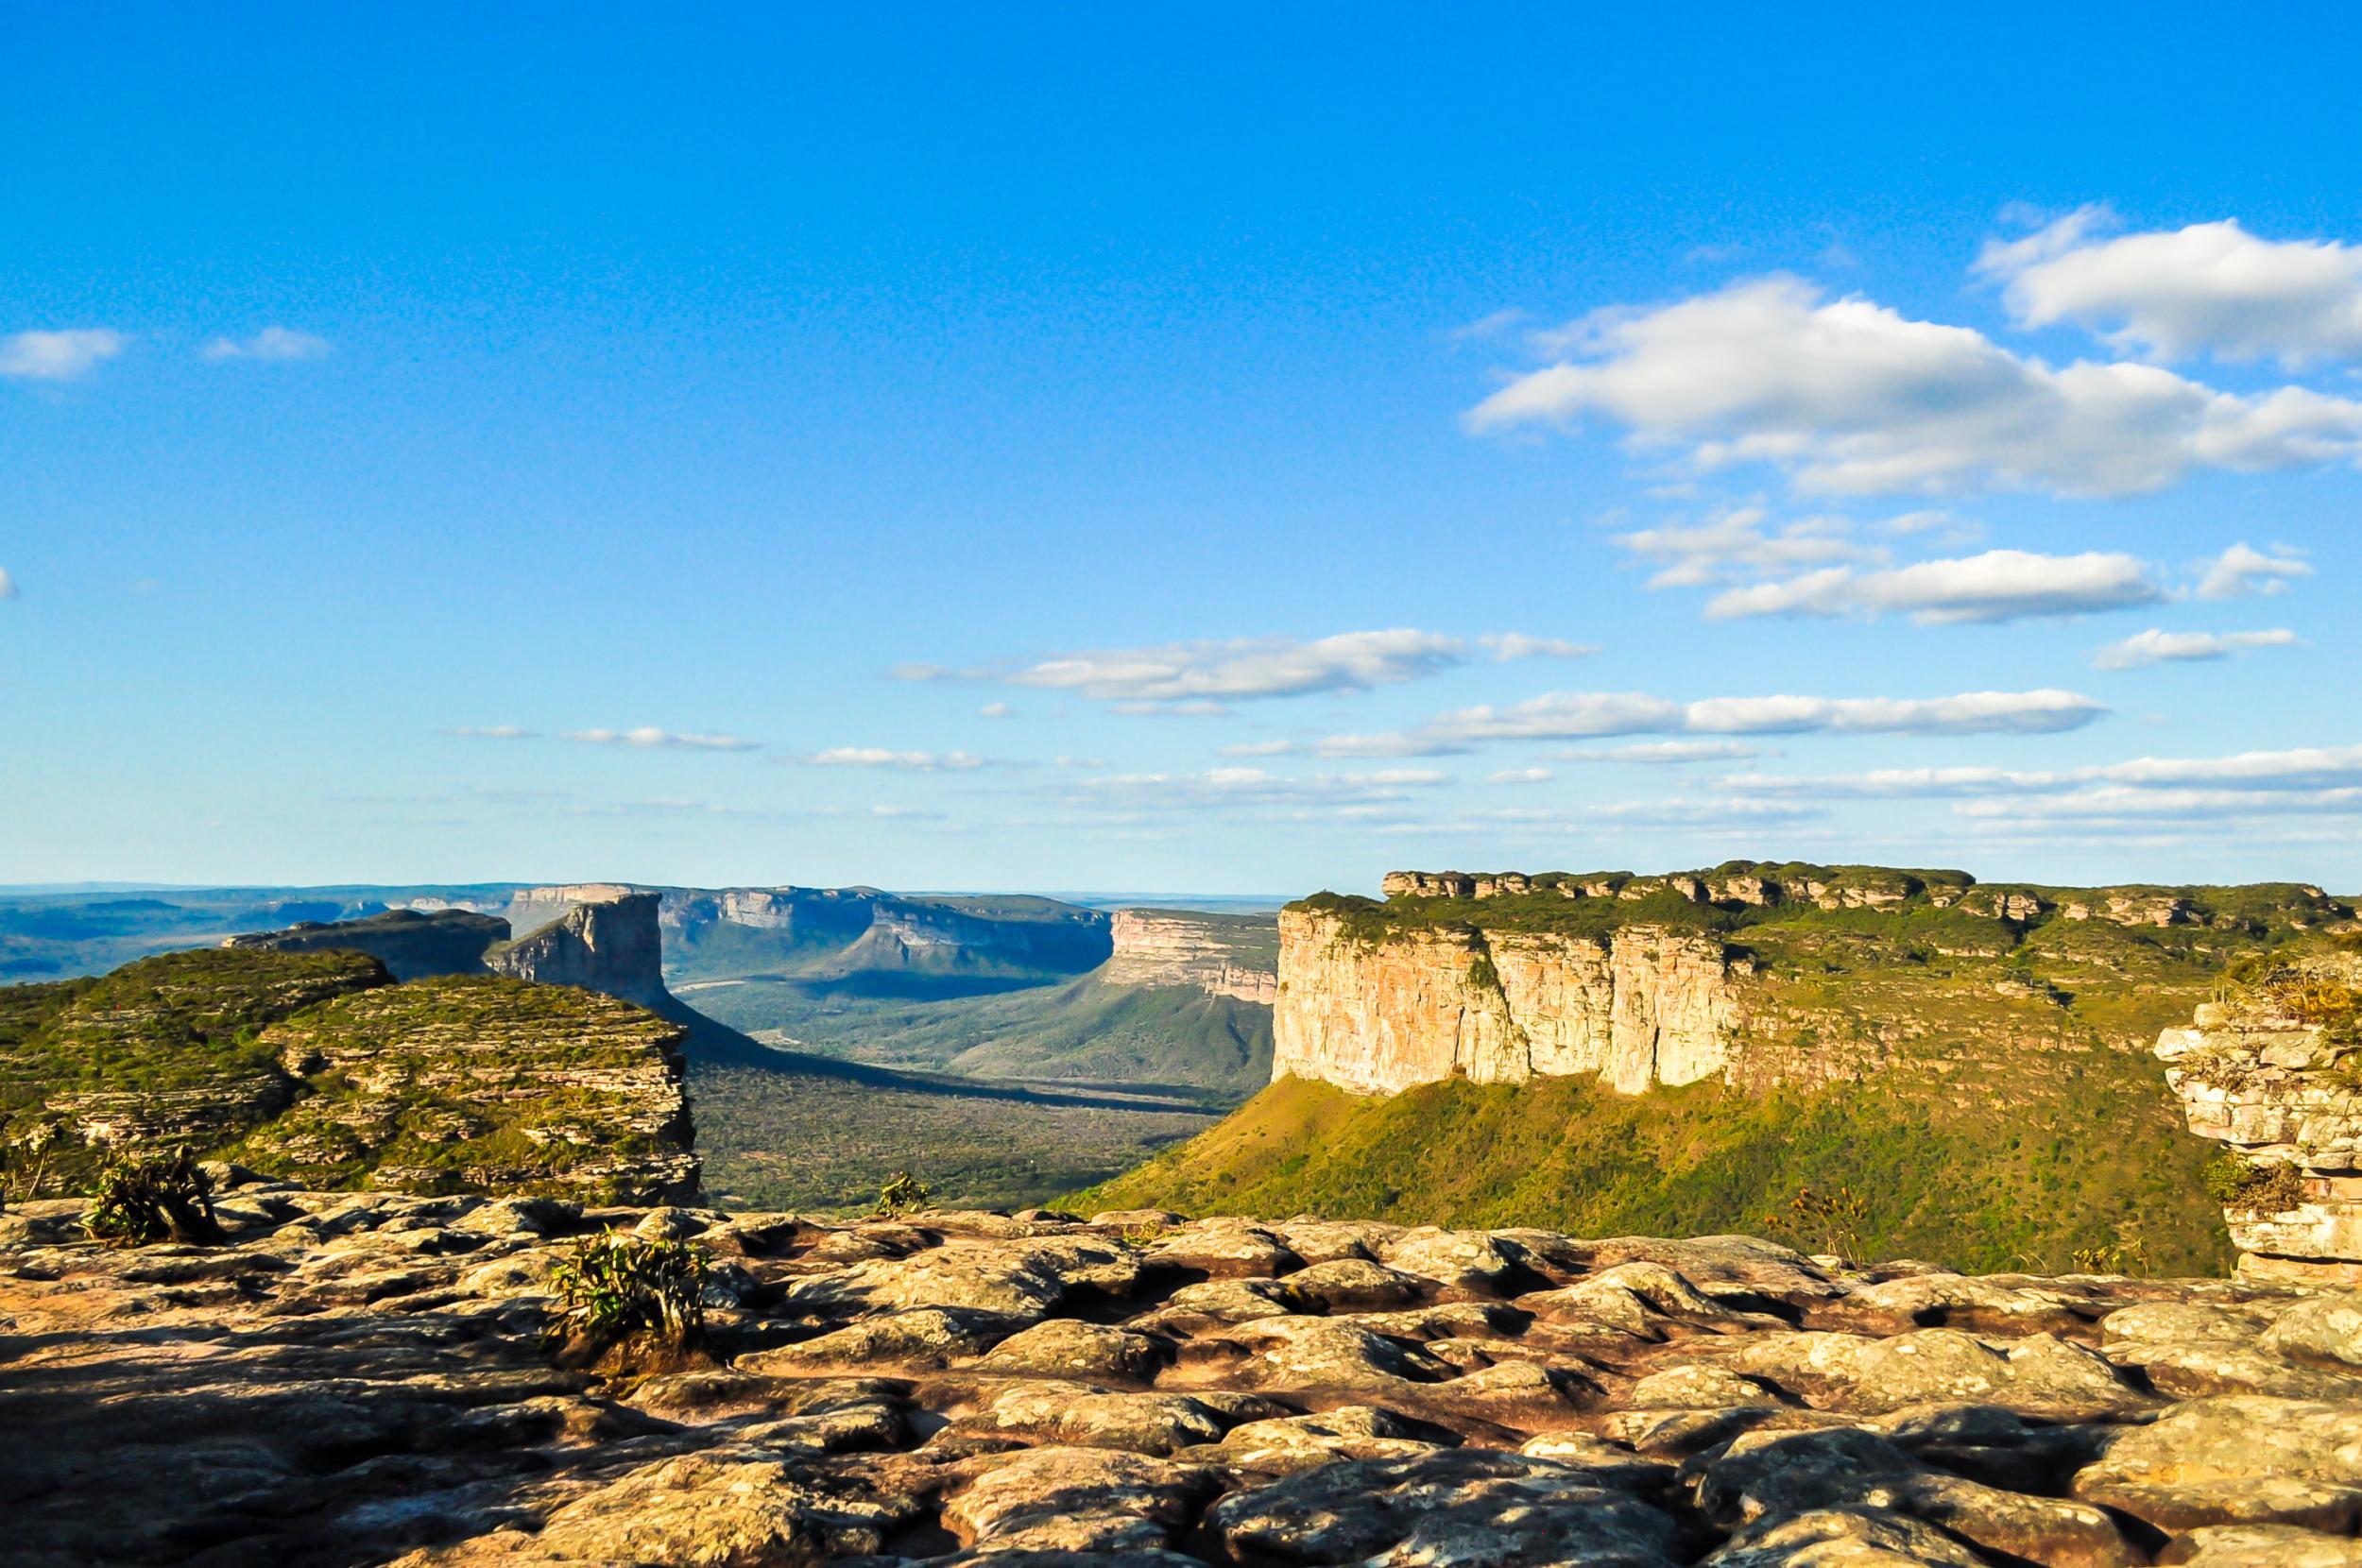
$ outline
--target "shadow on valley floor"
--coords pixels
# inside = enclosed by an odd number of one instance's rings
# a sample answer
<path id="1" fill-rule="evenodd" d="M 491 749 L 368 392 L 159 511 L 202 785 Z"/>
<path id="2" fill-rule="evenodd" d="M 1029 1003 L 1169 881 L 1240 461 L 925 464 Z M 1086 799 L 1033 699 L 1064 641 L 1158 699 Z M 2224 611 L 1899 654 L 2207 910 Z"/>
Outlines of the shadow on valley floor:
<path id="1" fill-rule="evenodd" d="M 1220 1102 L 1199 1093 L 1160 1088 L 990 1082 L 898 1070 L 769 1047 L 677 1001 L 667 1012 L 688 1028 L 689 1091 L 709 1196 L 723 1204 L 842 1212 L 866 1210 L 888 1175 L 909 1169 L 928 1185 L 940 1203 L 990 1207 L 1025 1207 L 1129 1169 L 1161 1148 L 1204 1131 L 1224 1114 Z"/>

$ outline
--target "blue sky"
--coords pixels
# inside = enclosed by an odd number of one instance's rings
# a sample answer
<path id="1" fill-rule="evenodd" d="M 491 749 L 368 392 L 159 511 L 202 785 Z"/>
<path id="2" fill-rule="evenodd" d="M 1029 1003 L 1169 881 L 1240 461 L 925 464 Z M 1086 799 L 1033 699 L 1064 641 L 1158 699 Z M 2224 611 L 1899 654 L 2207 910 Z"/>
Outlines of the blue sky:
<path id="1" fill-rule="evenodd" d="M 2348 77 L 2362 25 L 2334 7 L 2221 23 L 2200 9 L 1980 9 L 1973 26 L 1914 27 L 1892 12 L 1351 7 L 715 9 L 156 8 L 0 10 L 0 881 L 544 879 L 1238 892 L 1369 889 L 1390 865 L 1670 868 L 1752 855 L 1935 864 L 2045 880 L 2302 878 L 2362 889 L 2362 730 L 2352 600 L 2362 484 L 2362 145 Z"/>

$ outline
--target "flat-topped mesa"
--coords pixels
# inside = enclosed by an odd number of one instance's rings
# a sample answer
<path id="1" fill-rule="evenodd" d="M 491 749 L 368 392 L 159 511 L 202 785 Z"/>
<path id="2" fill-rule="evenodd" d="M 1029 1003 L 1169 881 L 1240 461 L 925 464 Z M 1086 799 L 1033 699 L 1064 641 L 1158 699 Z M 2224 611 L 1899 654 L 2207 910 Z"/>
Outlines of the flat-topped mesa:
<path id="1" fill-rule="evenodd" d="M 1637 1093 L 1653 1083 L 1683 1084 L 1721 1073 L 1729 1063 L 1728 1042 L 1743 1014 L 1723 944 L 1714 938 L 1641 924 L 1599 938 L 1442 926 L 1408 930 L 1379 944 L 1358 941 L 1342 917 L 1313 909 L 1291 908 L 1280 914 L 1280 980 L 1275 1013 L 1275 1076 L 1326 1080 L 1360 1093 L 1390 1093 L 1459 1075 L 1482 1083 L 1595 1072 L 1620 1093 Z"/>
<path id="2" fill-rule="evenodd" d="M 431 912 L 405 907 L 364 919 L 334 922 L 303 922 L 282 929 L 240 934 L 224 939 L 223 947 L 287 952 L 354 951 L 378 959 L 398 981 L 436 975 L 482 972 L 486 950 L 508 938 L 511 929 L 506 919 L 452 907 Z"/>
<path id="3" fill-rule="evenodd" d="M 2319 947 L 2291 949 L 2242 963 L 2219 999 L 2198 1007 L 2193 1028 L 2165 1030 L 2155 1047 L 2193 1133 L 2222 1141 L 2230 1150 L 2209 1185 L 2223 1203 L 2242 1276 L 2267 1280 L 2362 1286 L 2362 942 L 2349 935 Z"/>
<path id="4" fill-rule="evenodd" d="M 1994 1074 L 2004 1095 L 2021 1072 L 2046 1072 L 2063 1051 L 2147 1052 L 2161 1015 L 2125 1032 L 2104 1013 L 2068 1014 L 2077 988 L 2179 967 L 2180 980 L 2353 919 L 2353 910 L 2311 885 L 2051 887 L 1980 883 L 1960 870 L 1737 861 L 1665 874 L 1393 871 L 1383 878 L 1384 902 L 1323 893 L 1282 914 L 1274 1076 L 1329 1082 L 1361 1093 L 1385 1093 L 1457 1076 L 1488 1082 L 1591 1073 L 1620 1093 L 1715 1078 L 1750 1092 L 1819 1087 L 1900 1070 L 1939 1098 L 1970 1074 Z M 1835 1000 L 1827 976 L 1875 972 L 1880 982 Z"/>
<path id="5" fill-rule="evenodd" d="M 1262 928 L 1262 952 L 1249 952 L 1228 929 L 1236 920 L 1152 910 L 1114 911 L 1109 929 L 1113 953 L 1102 976 L 1111 983 L 1157 987 L 1195 987 L 1212 996 L 1268 1005 L 1276 1000 L 1278 978 L 1271 964 L 1268 928 Z"/>
<path id="6" fill-rule="evenodd" d="M 563 916 L 520 939 L 487 951 L 484 963 L 492 972 L 543 984 L 573 986 L 614 996 L 650 1007 L 664 1007 L 673 1001 L 662 979 L 659 894 L 618 887 L 590 889 L 539 890 L 570 895 L 598 891 L 608 896 L 572 902 Z"/>

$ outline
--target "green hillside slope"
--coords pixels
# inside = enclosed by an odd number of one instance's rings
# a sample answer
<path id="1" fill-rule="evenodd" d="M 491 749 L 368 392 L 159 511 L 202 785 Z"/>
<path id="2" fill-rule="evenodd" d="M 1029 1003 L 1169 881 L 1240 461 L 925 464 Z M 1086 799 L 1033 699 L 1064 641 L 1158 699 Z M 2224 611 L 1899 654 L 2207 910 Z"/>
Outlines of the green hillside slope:
<path id="1" fill-rule="evenodd" d="M 1524 1086 L 1436 1082 L 1387 1099 L 1361 1099 L 1330 1086 L 1288 1079 L 1273 1085 L 1213 1130 L 1068 1202 L 1077 1210 L 1160 1206 L 1193 1215 L 1234 1212 L 1275 1219 L 1305 1212 L 1460 1226 L 1541 1225 L 1582 1235 L 1691 1235 L 1746 1231 L 1863 1257 L 1914 1256 L 1970 1270 L 2066 1270 L 2104 1253 L 2113 1265 L 2167 1273 L 2221 1272 L 2233 1255 L 2202 1175 L 2212 1149 L 2183 1132 L 2149 1065 L 2120 1056 L 2097 1059 L 2090 1071 L 2036 1100 L 1965 1112 L 1876 1084 L 1756 1098 L 1708 1083 L 1622 1098 L 1584 1079 L 1540 1080 Z M 1819 1217 L 1805 1193 L 1861 1205 L 1857 1217 Z"/>

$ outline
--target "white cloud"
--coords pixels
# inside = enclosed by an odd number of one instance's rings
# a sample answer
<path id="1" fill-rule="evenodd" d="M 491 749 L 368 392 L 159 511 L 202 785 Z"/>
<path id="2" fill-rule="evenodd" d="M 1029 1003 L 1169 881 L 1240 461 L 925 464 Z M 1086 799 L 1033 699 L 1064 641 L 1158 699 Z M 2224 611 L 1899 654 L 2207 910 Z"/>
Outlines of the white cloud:
<path id="1" fill-rule="evenodd" d="M 1925 561 L 1897 569 L 1861 572 L 1837 566 L 1788 580 L 1731 588 L 1708 603 L 1706 617 L 1719 620 L 1772 615 L 1831 616 L 1848 613 L 1908 612 L 1920 624 L 1995 622 L 2032 617 L 2070 616 L 2152 604 L 2165 595 L 2146 566 L 2132 556 L 2106 552 L 2061 556 L 1998 549 L 1965 558 Z"/>
<path id="2" fill-rule="evenodd" d="M 978 709 L 980 716 L 989 719 L 1005 719 L 1014 717 L 1016 710 L 1009 703 L 995 701 L 984 705 Z"/>
<path id="3" fill-rule="evenodd" d="M 1813 518 L 1791 521 L 1767 532 L 1765 509 L 1752 506 L 1724 510 L 1697 524 L 1672 523 L 1617 534 L 1614 541 L 1627 552 L 1660 568 L 1646 584 L 1651 589 L 1723 583 L 1738 576 L 1760 576 L 1835 563 L 1880 560 L 1885 553 L 1851 538 L 1853 524 L 1843 518 Z"/>
<path id="4" fill-rule="evenodd" d="M 511 724 L 487 726 L 466 725 L 445 727 L 440 733 L 456 737 L 497 740 L 520 740 L 539 738 L 539 732 Z"/>
<path id="5" fill-rule="evenodd" d="M 80 378 L 102 362 L 118 354 L 128 342 L 127 335 L 108 329 L 76 329 L 56 331 L 26 331 L 0 338 L 0 376 L 31 380 L 64 381 Z"/>
<path id="6" fill-rule="evenodd" d="M 1302 643 L 1275 639 L 1184 643 L 1131 650 L 1071 655 L 1040 662 L 1010 676 L 1017 684 L 1074 691 L 1099 700 L 1141 702 L 1208 701 L 1292 696 L 1397 684 L 1440 672 L 1464 658 L 1464 648 L 1457 639 L 1406 628 L 1338 635 Z"/>
<path id="7" fill-rule="evenodd" d="M 1230 758 L 1247 758 L 1289 755 L 1302 749 L 1299 743 L 1289 740 L 1267 740 L 1248 742 L 1237 742 L 1221 746 L 1218 755 Z"/>
<path id="8" fill-rule="evenodd" d="M 1564 748 L 1549 754 L 1554 758 L 1566 761 L 1624 763 L 1654 766 L 1676 765 L 1701 761 L 1751 759 L 1762 754 L 1755 748 L 1731 741 L 1659 741 L 1629 744 L 1613 748 Z"/>
<path id="9" fill-rule="evenodd" d="M 2199 598 L 2217 600 L 2283 592 L 2292 579 L 2313 575 L 2314 569 L 2285 547 L 2275 547 L 2281 554 L 2268 554 L 2240 542 L 2227 549 L 2222 555 L 2210 563 L 2196 590 Z"/>
<path id="10" fill-rule="evenodd" d="M 1808 491 L 1864 494 L 2021 487 L 2080 497 L 2153 492 L 2201 468 L 2262 470 L 2312 467 L 2362 455 L 2362 403 L 2287 386 L 2254 398 L 2225 393 L 2146 364 L 2077 362 L 2061 368 L 2011 352 L 1971 329 L 1912 319 L 1856 296 L 1832 300 L 1803 280 L 1772 276 L 1653 308 L 1611 308 L 1580 320 L 1548 340 L 1561 360 L 1517 377 L 1470 413 L 1468 424 L 1480 433 L 1602 416 L 1630 429 L 1641 445 L 1682 450 L 1703 469 L 1747 462 L 1772 463 Z"/>
<path id="11" fill-rule="evenodd" d="M 961 750 L 939 753 L 917 750 L 896 750 L 879 747 L 843 746 L 822 751 L 798 760 L 813 766 L 885 769 L 909 772 L 970 771 L 987 765 L 984 758 Z"/>
<path id="12" fill-rule="evenodd" d="M 565 739 L 578 742 L 648 749 L 674 749 L 739 752 L 758 750 L 761 743 L 728 735 L 675 732 L 654 726 L 643 726 L 627 730 L 594 728 L 564 732 Z"/>
<path id="13" fill-rule="evenodd" d="M 4 570 L 0 570 L 0 602 L 11 601 L 19 598 L 19 590 L 13 578 Z"/>
<path id="14" fill-rule="evenodd" d="M 1788 695 L 1710 698 L 1685 704 L 1643 693 L 1553 693 L 1507 707 L 1488 705 L 1441 714 L 1409 731 L 1333 736 L 1313 744 L 1321 756 L 1374 758 L 1453 755 L 1487 742 L 1579 739 L 1636 734 L 1779 734 L 1806 733 L 1950 735 L 2053 732 L 2082 727 L 2107 712 L 2100 704 L 2072 691 L 2046 689 L 2017 692 L 1986 691 L 1926 699 L 1838 698 Z"/>
<path id="15" fill-rule="evenodd" d="M 1025 664 L 960 670 L 923 664 L 897 665 L 889 673 L 905 680 L 983 680 L 1072 692 L 1134 712 L 1221 713 L 1226 702 L 1367 690 L 1429 676 L 1466 661 L 1469 647 L 1463 639 L 1404 628 L 1342 634 L 1308 641 L 1273 638 L 1182 642 L 1129 649 L 1077 652 Z"/>
<path id="16" fill-rule="evenodd" d="M 2105 786 L 2027 799 L 1963 801 L 1953 808 L 1960 816 L 2022 822 L 2036 818 L 2078 820 L 2088 819 L 2165 818 L 2214 822 L 2251 815 L 2340 814 L 2362 811 L 2362 787 L 2294 792 L 2222 789 L 2142 790 L 2119 786 Z"/>
<path id="17" fill-rule="evenodd" d="M 1497 771 L 1489 776 L 1488 782 L 1497 785 L 1527 784 L 1548 782 L 1556 778 L 1556 774 L 1549 768 L 1534 766 Z"/>
<path id="18" fill-rule="evenodd" d="M 2226 633 L 2187 632 L 2170 633 L 2153 627 L 2096 650 L 2093 660 L 2097 669 L 2129 670 L 2168 661 L 2217 660 L 2248 649 L 2293 645 L 2299 640 L 2292 630 L 2284 629 Z"/>
<path id="19" fill-rule="evenodd" d="M 2086 804 L 2103 799 L 2120 804 L 2145 792 L 2233 793 L 2244 800 L 2267 795 L 2300 797 L 2362 787 L 2362 745 L 2244 752 L 2214 758 L 2146 758 L 2060 770 L 2023 770 L 1988 767 L 1887 769 L 1836 776 L 1735 775 L 1720 782 L 1737 795 L 1896 798 L 1948 797 L 1993 802 L 1967 814 L 1994 815 L 2026 802 L 2019 797 L 2064 796 Z"/>
<path id="20" fill-rule="evenodd" d="M 1526 321 L 1528 313 L 1519 308 L 1504 308 L 1446 331 L 1443 335 L 1446 342 L 1456 345 L 1469 342 L 1493 340 L 1507 334 Z"/>
<path id="21" fill-rule="evenodd" d="M 332 347 L 325 338 L 307 332 L 270 324 L 244 340 L 222 336 L 214 338 L 202 349 L 202 357 L 211 362 L 236 361 L 292 362 L 315 359 L 328 355 Z"/>
<path id="22" fill-rule="evenodd" d="M 1081 780 L 1059 789 L 1059 797 L 1073 805 L 1130 811 L 1202 810 L 1314 807 L 1326 810 L 1398 802 L 1411 798 L 1411 792 L 1450 784 L 1450 775 L 1437 769 L 1398 768 L 1288 777 L 1252 767 L 1224 767 L 1186 774 L 1144 773 L 1111 775 Z"/>
<path id="23" fill-rule="evenodd" d="M 2276 359 L 2288 366 L 2362 357 L 2362 247 L 2325 241 L 2268 241 L 2247 232 L 2235 219 L 2099 238 L 2114 219 L 2104 209 L 2086 208 L 2020 241 L 1988 246 L 1977 269 L 2006 282 L 2005 298 L 2020 325 L 2038 328 L 2067 321 L 2096 332 L 2120 350 L 2168 360 L 2211 353 L 2231 360 Z"/>
<path id="24" fill-rule="evenodd" d="M 1591 656 L 1599 652 L 1598 645 L 1580 643 L 1563 639 L 1509 633 L 1482 635 L 1476 640 L 1501 661 L 1536 657 L 1573 658 Z"/>

